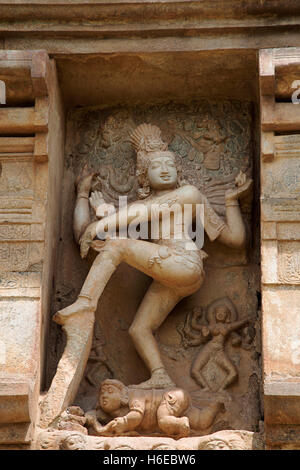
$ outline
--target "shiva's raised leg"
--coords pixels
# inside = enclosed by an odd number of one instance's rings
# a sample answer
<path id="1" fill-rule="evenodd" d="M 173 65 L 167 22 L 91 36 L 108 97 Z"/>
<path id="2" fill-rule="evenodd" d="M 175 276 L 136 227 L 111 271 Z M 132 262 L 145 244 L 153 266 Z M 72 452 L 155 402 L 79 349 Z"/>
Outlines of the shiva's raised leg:
<path id="1" fill-rule="evenodd" d="M 68 317 L 83 312 L 95 312 L 98 301 L 107 283 L 119 264 L 123 261 L 150 276 L 162 284 L 174 288 L 180 297 L 184 297 L 196 291 L 200 286 L 203 280 L 203 275 L 201 267 L 194 267 L 186 266 L 183 262 L 180 266 L 171 256 L 161 259 L 161 253 L 162 247 L 156 244 L 140 240 L 124 239 L 114 239 L 103 242 L 103 247 L 94 262 L 84 283 L 81 291 L 76 302 L 56 313 L 53 318 L 58 324 L 64 324 Z M 155 261 L 159 259 L 159 263 Z"/>

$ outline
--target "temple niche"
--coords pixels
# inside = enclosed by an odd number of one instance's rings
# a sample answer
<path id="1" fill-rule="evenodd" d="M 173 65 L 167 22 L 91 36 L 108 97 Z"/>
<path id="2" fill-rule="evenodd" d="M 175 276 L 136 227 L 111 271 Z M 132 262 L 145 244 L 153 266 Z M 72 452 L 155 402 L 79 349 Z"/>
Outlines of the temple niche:
<path id="1" fill-rule="evenodd" d="M 0 251 L 0 450 L 191 450 L 300 449 L 300 208 L 300 84 L 299 0 L 238 2 L 233 0 L 192 2 L 167 0 L 103 1 L 25 1 L 0 3 Z M 118 210 L 119 231 L 127 228 L 125 203 L 146 208 L 136 228 L 144 233 L 140 238 L 100 239 L 98 222 L 104 223 L 103 232 L 113 220 L 112 210 Z M 191 208 L 190 233 L 184 232 L 182 221 L 175 220 L 175 209 L 182 217 L 186 204 Z M 154 224 L 149 215 L 156 204 L 159 211 L 157 238 L 144 235 Z M 165 215 L 171 212 L 171 237 L 164 238 Z M 197 205 L 204 215 L 197 226 Z"/>
<path id="2" fill-rule="evenodd" d="M 52 304 L 52 314 L 74 303 L 97 253 L 91 249 L 86 259 L 81 259 L 73 234 L 73 216 L 76 197 L 76 181 L 87 168 L 94 173 L 90 191 L 101 191 L 105 202 L 117 205 L 120 196 L 126 196 L 129 203 L 138 199 L 138 184 L 136 176 L 136 154 L 129 137 L 140 124 L 148 123 L 161 129 L 161 139 L 176 156 L 181 186 L 193 185 L 205 196 L 214 212 L 222 222 L 226 221 L 225 192 L 238 186 L 238 178 L 252 179 L 256 159 L 254 140 L 255 113 L 251 103 L 234 100 L 213 101 L 201 100 L 183 104 L 172 103 L 130 108 L 84 108 L 70 110 L 67 119 L 65 161 L 62 191 L 62 229 L 59 246 L 59 262 L 55 276 L 55 293 Z M 250 192 L 240 203 L 247 238 L 246 245 L 240 248 L 231 248 L 217 241 L 210 241 L 206 234 L 203 248 L 208 256 L 204 261 L 205 280 L 202 286 L 191 295 L 185 297 L 175 306 L 155 334 L 164 366 L 175 385 L 189 395 L 190 405 L 200 410 L 214 410 L 211 419 L 203 420 L 205 424 L 182 436 L 203 436 L 225 430 L 242 430 L 258 434 L 261 427 L 261 369 L 259 288 L 260 278 L 256 220 L 253 209 L 257 203 Z M 132 341 L 129 330 L 142 299 L 151 283 L 151 278 L 125 263 L 120 264 L 109 281 L 98 303 L 91 349 L 86 367 L 73 404 L 85 412 L 97 408 L 101 383 L 107 380 L 119 381 L 128 386 L 145 381 L 149 374 Z M 47 380 L 49 388 L 65 345 L 65 340 L 60 327 L 54 324 L 51 327 L 47 363 Z M 141 435 L 169 435 L 161 429 L 150 430 L 146 427 L 136 430 Z M 214 329 L 219 320 L 223 326 L 222 342 Z"/>

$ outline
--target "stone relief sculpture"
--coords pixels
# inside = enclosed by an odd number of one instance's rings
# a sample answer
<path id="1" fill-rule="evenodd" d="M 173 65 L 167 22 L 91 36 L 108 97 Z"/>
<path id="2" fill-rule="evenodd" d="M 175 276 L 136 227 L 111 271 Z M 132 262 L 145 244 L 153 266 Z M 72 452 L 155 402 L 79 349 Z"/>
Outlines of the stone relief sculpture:
<path id="1" fill-rule="evenodd" d="M 84 174 L 77 186 L 77 198 L 74 216 L 74 229 L 75 237 L 80 244 L 81 254 L 84 258 L 91 246 L 100 252 L 93 264 L 76 302 L 63 310 L 57 312 L 54 318 L 56 322 L 62 325 L 74 316 L 95 311 L 99 298 L 111 276 L 121 262 L 125 262 L 147 274 L 153 278 L 153 282 L 143 300 L 129 332 L 137 350 L 151 373 L 151 379 L 137 386 L 145 389 L 175 387 L 165 368 L 154 337 L 154 333 L 177 303 L 183 298 L 193 293 L 201 287 L 204 279 L 203 260 L 206 254 L 195 246 L 191 249 L 185 248 L 194 244 L 181 227 L 174 228 L 170 240 L 159 239 L 155 242 L 129 239 L 112 239 L 93 242 L 97 234 L 97 222 L 89 223 L 89 199 L 93 174 L 89 175 Z M 202 204 L 204 208 L 204 228 L 211 241 L 217 240 L 232 248 L 242 248 L 246 241 L 246 233 L 239 206 L 238 200 L 248 195 L 251 190 L 252 181 L 242 175 L 236 181 L 235 189 L 227 190 L 225 197 L 226 203 L 226 224 L 214 211 L 203 194 L 193 185 L 178 186 L 178 177 L 175 154 L 167 149 L 167 144 L 162 141 L 160 129 L 155 126 L 142 124 L 131 135 L 131 141 L 137 151 L 137 176 L 140 187 L 139 197 L 147 209 L 145 219 L 139 222 L 146 222 L 150 220 L 151 206 L 157 203 L 160 207 L 178 205 L 191 204 L 195 215 L 196 204 Z M 99 194 L 95 194 L 90 197 L 90 201 L 98 217 L 102 212 L 104 202 Z M 133 220 L 130 214 L 121 209 L 116 216 L 117 228 L 121 231 L 126 217 L 126 225 Z M 101 222 L 107 225 L 115 219 L 115 215 L 107 215 Z"/>
<path id="2" fill-rule="evenodd" d="M 62 412 L 56 423 L 54 425 L 57 429 L 62 430 L 73 431 L 77 431 L 81 433 L 87 434 L 87 431 L 85 427 L 86 421 L 83 410 L 77 406 L 69 406 L 66 410 Z"/>
<path id="3" fill-rule="evenodd" d="M 191 375 L 196 382 L 201 386 L 203 391 L 207 391 L 212 389 L 210 382 L 202 373 L 204 368 L 210 361 L 215 363 L 221 371 L 225 371 L 225 377 L 223 380 L 217 377 L 217 390 L 223 390 L 233 383 L 237 379 L 238 375 L 237 369 L 228 356 L 225 350 L 226 341 L 232 336 L 232 344 L 237 345 L 241 344 L 242 340 L 241 336 L 235 333 L 246 325 L 250 323 L 251 319 L 247 318 L 241 320 L 237 320 L 237 312 L 232 302 L 227 297 L 214 301 L 207 310 L 206 319 L 203 319 L 203 313 L 202 309 L 194 309 L 183 331 L 184 347 L 203 345 L 193 362 L 191 369 Z M 244 348 L 248 346 L 252 339 L 251 332 L 244 331 Z"/>
<path id="4" fill-rule="evenodd" d="M 247 103 L 213 103 L 203 100 L 200 104 L 196 103 L 187 107 L 179 106 L 163 106 L 158 109 L 154 107 L 150 109 L 150 114 L 136 110 L 135 114 L 124 109 L 114 110 L 108 115 L 94 111 L 80 111 L 74 113 L 75 121 L 71 118 L 73 133 L 70 149 L 69 164 L 77 175 L 85 164 L 90 165 L 97 170 L 98 176 L 92 182 L 92 190 L 100 189 L 106 201 L 115 203 L 120 195 L 126 195 L 129 202 L 136 200 L 138 186 L 135 174 L 135 158 L 132 153 L 129 137 L 136 126 L 135 122 L 155 122 L 162 131 L 163 139 L 178 158 L 177 163 L 184 181 L 196 186 L 207 198 L 218 215 L 225 216 L 225 190 L 234 188 L 234 180 L 239 171 L 249 174 L 252 165 L 249 156 L 251 152 L 251 132 L 249 107 Z"/>
<path id="5" fill-rule="evenodd" d="M 98 410 L 93 410 L 86 413 L 86 425 L 92 430 L 92 434 L 105 436 L 111 434 L 120 435 L 127 432 L 136 431 L 147 434 L 155 432 L 159 432 L 168 436 L 185 437 L 189 435 L 190 429 L 201 430 L 209 428 L 223 404 L 217 402 L 213 403 L 202 410 L 192 405 L 189 393 L 182 389 L 176 388 L 166 390 L 145 390 L 127 387 L 122 382 L 112 379 L 108 379 L 101 383 L 99 398 L 99 405 Z M 100 426 L 99 420 L 109 423 Z"/>
<path id="6" fill-rule="evenodd" d="M 176 225 L 171 217 L 171 230 L 169 240 L 163 237 L 165 211 L 179 210 L 183 215 L 185 205 L 191 205 L 193 221 L 199 204 L 204 210 L 203 227 L 211 242 L 217 241 L 239 253 L 245 251 L 247 227 L 242 218 L 239 201 L 245 204 L 251 194 L 252 184 L 249 159 L 244 159 L 242 165 L 225 168 L 224 159 L 230 146 L 231 153 L 238 144 L 244 156 L 248 143 L 248 135 L 243 139 L 232 138 L 229 128 L 205 118 L 197 123 L 198 131 L 186 121 L 182 126 L 178 119 L 156 121 L 160 127 L 150 124 L 135 125 L 127 114 L 117 113 L 105 119 L 99 127 L 101 134 L 97 134 L 95 124 L 89 131 L 89 144 L 81 147 L 85 156 L 87 150 L 93 154 L 93 170 L 85 157 L 76 184 L 76 197 L 73 224 L 74 235 L 84 259 L 90 250 L 97 253 L 77 300 L 54 315 L 54 320 L 62 326 L 67 336 L 67 343 L 50 388 L 41 404 L 40 428 L 48 428 L 54 443 L 47 444 L 47 437 L 41 440 L 41 448 L 55 448 L 63 450 L 139 448 L 139 444 L 122 441 L 122 437 L 129 439 L 142 439 L 146 436 L 171 436 L 177 440 L 156 441 L 147 444 L 148 449 L 177 448 L 176 442 L 190 435 L 201 435 L 219 429 L 228 429 L 227 417 L 219 419 L 218 414 L 225 409 L 218 397 L 210 396 L 201 401 L 201 394 L 210 384 L 205 383 L 206 358 L 217 356 L 218 367 L 222 369 L 220 389 L 228 387 L 236 378 L 235 366 L 225 352 L 225 345 L 232 327 L 232 335 L 248 322 L 248 316 L 240 320 L 241 324 L 235 325 L 237 318 L 232 309 L 211 313 L 209 320 L 202 325 L 196 319 L 185 338 L 187 344 L 205 344 L 192 365 L 193 375 L 203 377 L 195 403 L 193 393 L 180 386 L 169 367 L 162 345 L 155 333 L 180 301 L 201 289 L 205 278 L 203 263 L 207 255 L 184 229 L 183 223 Z M 103 325 L 95 324 L 95 338 L 92 342 L 95 313 L 99 299 L 111 277 L 122 261 L 152 278 L 152 283 L 140 305 L 133 322 L 123 321 L 137 352 L 149 370 L 150 378 L 140 383 L 127 381 L 116 373 L 114 362 L 104 350 L 109 338 Z M 151 212 L 154 205 L 159 207 L 160 215 L 158 236 L 150 239 L 112 238 L 101 240 L 98 225 L 100 221 L 105 231 L 115 221 L 118 232 L 125 231 L 130 223 L 138 220 L 140 224 L 151 224 Z M 128 196 L 129 205 L 114 213 L 111 208 L 119 194 Z M 218 171 L 217 178 L 194 173 L 200 162 L 206 172 Z M 85 413 L 93 405 L 93 394 L 102 380 L 97 408 Z M 136 171 L 129 157 L 128 145 L 136 151 Z M 143 205 L 147 212 L 133 216 L 130 208 Z M 185 145 L 190 146 L 185 161 L 184 175 L 181 160 Z M 74 401 L 79 385 L 82 399 Z M 74 403 L 83 407 L 68 406 Z M 216 344 L 220 350 L 215 354 Z"/>
<path id="7" fill-rule="evenodd" d="M 217 432 L 206 436 L 174 439 L 175 438 L 141 436 L 101 437 L 84 435 L 77 432 L 55 431 L 40 433 L 37 445 L 40 450 L 154 450 L 158 451 L 165 450 L 263 450 L 264 446 L 261 434 L 245 431 L 226 430 Z"/>
<path id="8" fill-rule="evenodd" d="M 86 439 L 84 435 L 77 433 L 79 434 L 72 433 L 63 438 L 60 443 L 59 449 L 62 450 L 86 450 Z"/>

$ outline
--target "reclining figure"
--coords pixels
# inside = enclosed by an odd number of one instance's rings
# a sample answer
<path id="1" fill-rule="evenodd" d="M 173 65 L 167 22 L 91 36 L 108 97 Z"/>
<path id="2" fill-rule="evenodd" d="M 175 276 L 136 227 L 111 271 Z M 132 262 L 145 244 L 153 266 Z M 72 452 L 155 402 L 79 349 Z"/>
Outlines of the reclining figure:
<path id="1" fill-rule="evenodd" d="M 122 382 L 112 379 L 107 379 L 101 383 L 97 409 L 86 412 L 86 425 L 91 433 L 95 435 L 118 435 L 129 432 L 135 431 L 148 434 L 159 432 L 168 436 L 185 437 L 189 435 L 190 429 L 201 430 L 210 428 L 223 403 L 213 403 L 202 409 L 192 406 L 190 397 L 188 392 L 179 388 L 171 388 L 167 391 L 158 389 L 148 390 L 127 387 Z M 105 425 L 100 424 L 99 419 Z"/>

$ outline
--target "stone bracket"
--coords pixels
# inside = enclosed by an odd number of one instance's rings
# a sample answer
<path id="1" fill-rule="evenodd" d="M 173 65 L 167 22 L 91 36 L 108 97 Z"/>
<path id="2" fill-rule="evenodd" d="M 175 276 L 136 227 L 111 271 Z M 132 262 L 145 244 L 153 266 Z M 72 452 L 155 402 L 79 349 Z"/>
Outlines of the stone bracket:
<path id="1" fill-rule="evenodd" d="M 32 393 L 32 386 L 28 379 L 25 377 L 18 377 L 0 377 L 0 442 L 3 444 L 17 443 L 24 444 L 30 441 L 32 431 L 31 416 L 31 409 L 32 405 L 31 401 Z"/>
<path id="2" fill-rule="evenodd" d="M 17 423 L 30 422 L 29 402 L 30 388 L 28 380 L 24 377 L 23 381 L 18 381 L 14 379 L 8 381 L 6 377 L 5 380 L 0 378 L 0 423 Z"/>
<path id="3" fill-rule="evenodd" d="M 0 135 L 11 136 L 10 147 L 7 152 L 11 152 L 13 148 L 19 146 L 20 136 L 35 135 L 34 142 L 33 155 L 36 162 L 45 162 L 48 158 L 48 147 L 49 93 L 50 87 L 49 76 L 51 75 L 48 54 L 44 51 L 0 51 L 0 78 L 6 84 L 7 94 L 7 106 L 0 108 Z M 21 108 L 15 105 L 16 87 L 21 88 L 20 99 L 22 103 Z M 25 107 L 22 102 L 26 103 Z M 27 105 L 30 101 L 31 105 Z"/>
<path id="4" fill-rule="evenodd" d="M 285 58 L 283 54 L 283 49 L 269 49 L 265 50 L 261 50 L 259 56 L 260 97 L 261 113 L 261 153 L 263 161 L 272 161 L 277 154 L 283 150 L 280 146 L 285 136 L 275 134 L 277 133 L 284 133 L 288 134 L 292 132 L 299 131 L 300 134 L 300 106 L 296 104 L 292 103 L 291 97 L 289 102 L 278 102 L 275 95 L 276 92 L 275 87 L 277 75 L 280 69 L 284 66 L 288 66 L 293 67 L 293 72 L 298 71 L 300 77 L 300 49 L 294 49 L 294 53 Z M 299 145 L 300 135 L 296 138 L 292 139 L 288 139 L 292 135 L 286 135 L 290 151 L 299 152 Z"/>

